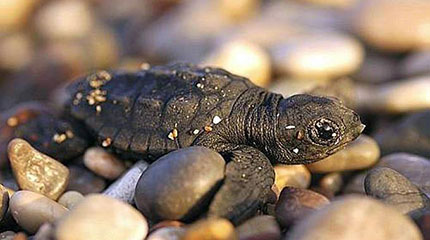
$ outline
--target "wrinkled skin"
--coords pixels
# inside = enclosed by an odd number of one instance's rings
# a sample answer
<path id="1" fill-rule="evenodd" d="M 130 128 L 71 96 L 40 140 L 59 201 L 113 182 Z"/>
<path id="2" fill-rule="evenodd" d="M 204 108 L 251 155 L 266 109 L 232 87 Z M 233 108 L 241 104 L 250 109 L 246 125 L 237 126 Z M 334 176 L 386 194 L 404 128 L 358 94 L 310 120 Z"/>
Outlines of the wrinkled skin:
<path id="1" fill-rule="evenodd" d="M 217 68 L 202 68 L 187 64 L 177 64 L 163 67 L 155 67 L 135 73 L 116 73 L 100 72 L 81 79 L 68 88 L 70 98 L 66 104 L 66 112 L 84 124 L 101 145 L 127 158 L 142 158 L 153 160 L 175 149 L 196 145 L 212 148 L 222 154 L 227 162 L 226 176 L 222 185 L 210 205 L 208 215 L 225 217 L 237 223 L 253 215 L 269 198 L 274 180 L 273 163 L 302 164 L 317 161 L 341 149 L 344 145 L 358 137 L 363 127 L 357 114 L 345 107 L 338 100 L 308 95 L 298 95 L 285 99 L 281 96 L 256 86 L 246 79 Z"/>

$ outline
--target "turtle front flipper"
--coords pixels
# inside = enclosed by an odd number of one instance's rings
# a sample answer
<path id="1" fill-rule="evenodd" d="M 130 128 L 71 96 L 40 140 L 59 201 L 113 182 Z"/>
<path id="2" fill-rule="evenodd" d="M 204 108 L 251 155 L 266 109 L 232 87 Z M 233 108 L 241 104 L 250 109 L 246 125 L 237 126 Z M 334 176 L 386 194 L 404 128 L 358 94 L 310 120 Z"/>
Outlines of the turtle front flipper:
<path id="1" fill-rule="evenodd" d="M 224 158 L 229 161 L 226 167 L 225 178 L 224 182 L 211 203 L 209 209 L 208 216 L 224 217 L 237 224 L 255 214 L 259 207 L 266 203 L 270 195 L 275 176 L 273 168 L 269 160 L 263 153 L 256 149 L 248 146 L 241 146 L 231 152 L 223 153 Z"/>

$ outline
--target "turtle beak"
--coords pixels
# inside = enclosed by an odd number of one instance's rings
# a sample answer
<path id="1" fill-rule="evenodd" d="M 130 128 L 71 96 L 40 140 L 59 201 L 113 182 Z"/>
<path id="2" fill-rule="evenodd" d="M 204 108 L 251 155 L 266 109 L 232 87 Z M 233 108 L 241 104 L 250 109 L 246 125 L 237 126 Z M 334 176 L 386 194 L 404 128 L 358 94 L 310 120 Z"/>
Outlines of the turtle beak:
<path id="1" fill-rule="evenodd" d="M 360 124 L 359 129 L 360 129 L 359 131 L 361 134 L 364 130 L 366 126 L 365 124 Z"/>

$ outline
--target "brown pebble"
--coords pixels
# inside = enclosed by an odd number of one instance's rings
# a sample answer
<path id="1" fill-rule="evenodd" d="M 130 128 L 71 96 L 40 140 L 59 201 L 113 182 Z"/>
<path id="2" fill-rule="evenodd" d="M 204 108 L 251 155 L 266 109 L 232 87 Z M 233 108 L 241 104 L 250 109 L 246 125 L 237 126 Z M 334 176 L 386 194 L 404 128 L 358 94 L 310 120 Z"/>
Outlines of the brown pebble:
<path id="1" fill-rule="evenodd" d="M 25 190 L 15 192 L 10 201 L 10 207 L 13 217 L 18 224 L 29 233 L 35 233 L 42 224 L 46 222 L 52 222 L 67 213 L 68 211 L 65 207 L 50 199 L 41 194 Z"/>
<path id="2" fill-rule="evenodd" d="M 312 212 L 330 203 L 330 201 L 324 196 L 320 194 L 310 190 L 290 187 L 285 187 L 282 191 L 279 199 L 276 205 L 275 211 L 277 220 L 282 227 L 288 227 L 297 222 L 301 219 L 308 215 Z"/>
<path id="3" fill-rule="evenodd" d="M 76 191 L 67 191 L 58 199 L 58 203 L 62 205 L 68 209 L 71 209 L 83 199 L 84 199 L 84 196 L 80 193 Z"/>
<path id="4" fill-rule="evenodd" d="M 84 199 L 78 204 L 64 217 L 60 219 L 56 225 L 55 234 L 55 240 L 115 240 L 119 239 L 124 240 L 141 240 L 145 238 L 148 232 L 148 225 L 146 219 L 134 208 L 130 205 L 123 202 L 101 194 L 91 194 Z"/>
<path id="5" fill-rule="evenodd" d="M 378 145 L 375 140 L 365 135 L 361 135 L 355 140 L 351 143 L 346 146 L 345 149 L 341 150 L 330 156 L 320 161 L 307 165 L 308 169 L 313 173 L 324 173 L 341 171 L 354 170 L 364 169 L 370 167 L 375 164 L 379 160 L 380 152 Z"/>
<path id="6" fill-rule="evenodd" d="M 208 219 L 200 220 L 191 225 L 187 228 L 185 233 L 181 240 L 237 240 L 238 236 L 236 232 L 232 223 L 225 219 L 217 218 L 212 218 Z"/>
<path id="7" fill-rule="evenodd" d="M 354 195 L 340 198 L 329 205 L 321 209 L 316 211 L 298 223 L 287 235 L 285 239 L 292 240 L 361 240 L 365 239 L 380 240 L 423 240 L 420 231 L 410 218 L 400 213 L 394 209 L 372 198 Z"/>
<path id="8" fill-rule="evenodd" d="M 27 235 L 24 233 L 20 232 L 18 233 L 14 236 L 13 240 L 27 240 Z"/>
<path id="9" fill-rule="evenodd" d="M 279 226 L 276 221 L 275 217 L 267 215 L 260 215 L 262 216 L 257 216 L 248 220 L 237 227 L 237 231 L 239 236 L 239 240 L 279 240 L 281 237 L 281 231 Z"/>
<path id="10" fill-rule="evenodd" d="M 338 172 L 333 172 L 335 173 L 330 173 L 325 175 L 319 182 L 319 186 L 323 189 L 327 191 L 332 193 L 333 195 L 340 191 L 343 186 L 343 179 L 342 174 Z"/>
<path id="11" fill-rule="evenodd" d="M 110 180 L 113 180 L 119 177 L 126 169 L 124 163 L 108 152 L 102 148 L 96 147 L 91 148 L 87 149 L 84 155 L 83 159 L 85 166 L 98 175 Z"/>
<path id="12" fill-rule="evenodd" d="M 162 221 L 154 225 L 150 228 L 150 232 L 156 231 L 157 230 L 161 228 L 170 227 L 181 227 L 185 224 L 179 221 L 164 220 L 166 221 Z"/>
<path id="13" fill-rule="evenodd" d="M 14 139 L 9 143 L 8 150 L 9 159 L 16 179 L 20 188 L 24 190 L 28 190 L 40 193 L 54 200 L 58 198 L 65 190 L 67 186 L 69 178 L 69 169 L 62 164 L 46 155 L 41 153 L 32 147 L 29 143 L 22 139 Z"/>
<path id="14" fill-rule="evenodd" d="M 287 186 L 299 188 L 305 188 L 309 187 L 311 179 L 311 175 L 308 169 L 303 165 L 289 165 L 279 164 L 274 167 L 275 173 L 275 183 L 280 191 Z"/>

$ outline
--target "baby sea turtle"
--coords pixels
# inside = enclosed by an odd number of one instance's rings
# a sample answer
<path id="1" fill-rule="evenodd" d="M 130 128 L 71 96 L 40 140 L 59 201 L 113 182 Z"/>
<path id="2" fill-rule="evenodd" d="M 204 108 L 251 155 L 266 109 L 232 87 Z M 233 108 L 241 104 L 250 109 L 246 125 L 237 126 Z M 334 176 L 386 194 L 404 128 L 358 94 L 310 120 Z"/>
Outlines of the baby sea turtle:
<path id="1" fill-rule="evenodd" d="M 66 89 L 70 98 L 66 102 L 66 111 L 72 118 L 81 122 L 97 140 L 98 144 L 128 158 L 154 160 L 167 153 L 177 149 L 192 146 L 204 146 L 219 152 L 226 160 L 225 180 L 211 202 L 208 214 L 228 218 L 235 221 L 253 213 L 268 200 L 274 180 L 273 164 L 279 163 L 290 164 L 302 164 L 314 162 L 324 158 L 340 149 L 345 145 L 359 136 L 364 127 L 361 123 L 358 115 L 335 99 L 305 95 L 296 95 L 285 99 L 281 95 L 275 94 L 256 86 L 246 79 L 218 68 L 200 67 L 189 64 L 175 64 L 154 67 L 134 73 L 100 71 L 75 82 Z"/>

